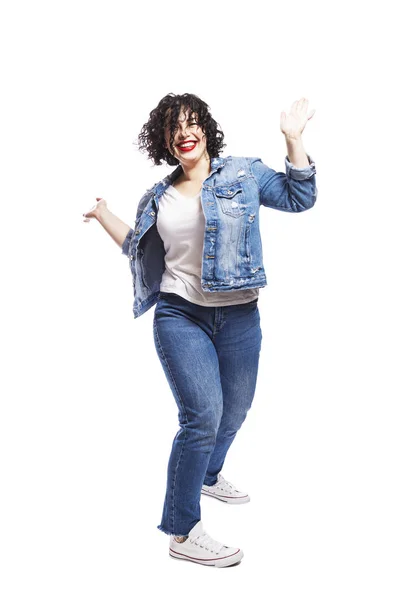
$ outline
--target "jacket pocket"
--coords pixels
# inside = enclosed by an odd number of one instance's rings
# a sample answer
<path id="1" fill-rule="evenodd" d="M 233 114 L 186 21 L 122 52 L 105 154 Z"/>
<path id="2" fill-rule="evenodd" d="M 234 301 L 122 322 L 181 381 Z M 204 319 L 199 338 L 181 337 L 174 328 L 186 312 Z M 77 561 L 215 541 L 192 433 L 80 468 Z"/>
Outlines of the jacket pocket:
<path id="1" fill-rule="evenodd" d="M 236 218 L 242 216 L 246 211 L 245 198 L 244 191 L 240 183 L 235 183 L 225 186 L 219 186 L 214 188 L 214 192 L 224 214 Z"/>

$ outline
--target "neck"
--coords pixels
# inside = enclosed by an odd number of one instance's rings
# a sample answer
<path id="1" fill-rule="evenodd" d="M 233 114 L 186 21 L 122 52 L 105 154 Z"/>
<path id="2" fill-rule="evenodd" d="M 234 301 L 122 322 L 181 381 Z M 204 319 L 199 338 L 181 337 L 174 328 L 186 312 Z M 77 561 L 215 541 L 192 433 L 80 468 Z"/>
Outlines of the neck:
<path id="1" fill-rule="evenodd" d="M 211 171 L 211 162 L 209 156 L 203 157 L 193 165 L 189 165 L 179 164 L 182 168 L 183 172 L 181 176 L 183 180 L 188 181 L 197 181 L 206 179 Z"/>

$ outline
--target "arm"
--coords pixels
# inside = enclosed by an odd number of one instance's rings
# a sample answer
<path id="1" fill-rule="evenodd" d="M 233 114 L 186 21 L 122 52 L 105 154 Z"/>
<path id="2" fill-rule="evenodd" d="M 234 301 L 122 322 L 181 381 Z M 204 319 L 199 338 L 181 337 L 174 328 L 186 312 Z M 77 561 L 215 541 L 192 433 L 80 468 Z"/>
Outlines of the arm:
<path id="1" fill-rule="evenodd" d="M 122 249 L 122 254 L 128 255 L 129 242 L 134 232 L 132 228 L 115 215 L 106 207 L 103 207 L 98 214 L 97 219 L 102 226 L 113 239 Z"/>
<path id="2" fill-rule="evenodd" d="M 315 203 L 318 191 L 316 187 L 315 175 L 316 173 L 315 164 L 310 156 L 305 153 L 301 136 L 306 124 L 315 113 L 315 109 L 308 113 L 308 100 L 304 97 L 297 101 L 293 102 L 289 114 L 281 111 L 280 127 L 286 141 L 288 154 L 285 158 L 286 174 L 276 172 L 262 163 L 261 159 L 252 159 L 251 166 L 253 174 L 258 183 L 260 195 L 260 204 L 288 212 L 299 212 L 311 208 Z"/>
<path id="3" fill-rule="evenodd" d="M 285 157 L 286 174 L 282 172 L 277 172 L 263 163 L 260 158 L 251 158 L 250 168 L 253 175 L 258 184 L 259 189 L 260 203 L 265 206 L 288 212 L 300 212 L 311 208 L 315 203 L 317 196 L 317 192 L 315 176 L 316 172 L 315 164 L 310 155 L 306 155 L 308 165 L 300 168 L 295 166 L 290 160 L 288 156 Z"/>
<path id="4" fill-rule="evenodd" d="M 293 164 L 295 168 L 301 169 L 309 166 L 309 161 L 306 153 L 304 149 L 303 142 L 301 136 L 297 138 L 292 138 L 285 136 L 289 161 Z"/>

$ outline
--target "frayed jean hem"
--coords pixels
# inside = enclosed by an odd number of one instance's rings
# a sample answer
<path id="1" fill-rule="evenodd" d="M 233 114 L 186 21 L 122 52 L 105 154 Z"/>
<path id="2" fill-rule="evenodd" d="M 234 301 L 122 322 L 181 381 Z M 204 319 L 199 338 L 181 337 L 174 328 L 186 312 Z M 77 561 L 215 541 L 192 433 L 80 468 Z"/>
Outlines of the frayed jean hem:
<path id="1" fill-rule="evenodd" d="M 172 535 L 178 537 L 184 537 L 188 536 L 188 533 L 182 534 L 184 533 L 173 533 L 165 529 L 163 526 L 159 525 L 156 528 L 168 535 Z"/>

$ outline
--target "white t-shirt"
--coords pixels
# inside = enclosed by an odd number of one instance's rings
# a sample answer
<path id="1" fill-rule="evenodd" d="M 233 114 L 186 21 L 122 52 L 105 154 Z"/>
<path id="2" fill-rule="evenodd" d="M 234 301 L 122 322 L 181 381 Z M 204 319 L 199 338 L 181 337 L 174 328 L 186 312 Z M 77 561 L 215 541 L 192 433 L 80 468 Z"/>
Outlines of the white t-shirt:
<path id="1" fill-rule="evenodd" d="M 222 306 L 246 303 L 251 301 L 258 297 L 259 289 L 232 290 L 225 292 L 204 292 L 201 287 L 201 268 L 205 223 L 205 219 L 201 203 L 201 192 L 191 198 L 184 197 L 171 184 L 159 199 L 159 207 L 156 226 L 165 248 L 165 267 L 160 286 L 160 292 L 173 292 L 194 303 L 204 306 Z"/>

